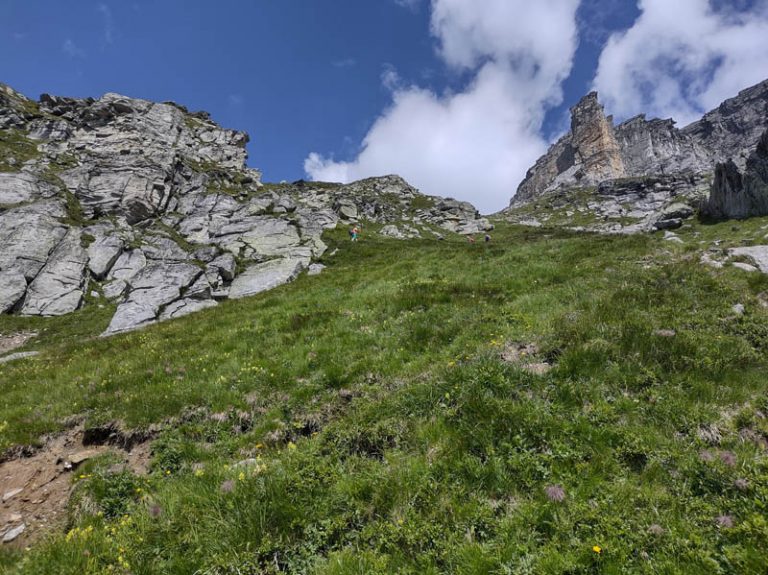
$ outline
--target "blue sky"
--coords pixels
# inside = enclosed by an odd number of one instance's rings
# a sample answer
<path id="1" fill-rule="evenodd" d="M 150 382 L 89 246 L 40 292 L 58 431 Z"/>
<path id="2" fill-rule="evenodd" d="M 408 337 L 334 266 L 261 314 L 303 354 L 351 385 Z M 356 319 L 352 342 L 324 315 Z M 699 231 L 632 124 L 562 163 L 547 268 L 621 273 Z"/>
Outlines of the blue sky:
<path id="1" fill-rule="evenodd" d="M 33 98 L 42 93 L 84 97 L 116 92 L 157 101 L 174 100 L 194 110 L 207 109 L 221 125 L 250 133 L 250 164 L 263 170 L 265 182 L 306 178 L 344 180 L 393 172 L 401 173 L 425 192 L 468 199 L 489 213 L 505 206 L 528 167 L 568 125 L 568 108 L 595 86 L 609 109 L 620 118 L 646 111 L 653 115 L 674 115 L 688 122 L 721 98 L 767 77 L 768 8 L 765 0 L 676 0 L 538 0 L 535 4 L 522 0 L 218 0 L 115 1 L 109 0 L 0 0 L 0 80 Z M 680 77 L 709 78 L 706 82 L 675 82 L 674 69 Z M 744 66 L 737 61 L 756 53 L 758 65 Z M 703 49 L 697 34 L 713 38 Z M 659 73 L 659 61 L 668 63 L 669 73 Z"/>

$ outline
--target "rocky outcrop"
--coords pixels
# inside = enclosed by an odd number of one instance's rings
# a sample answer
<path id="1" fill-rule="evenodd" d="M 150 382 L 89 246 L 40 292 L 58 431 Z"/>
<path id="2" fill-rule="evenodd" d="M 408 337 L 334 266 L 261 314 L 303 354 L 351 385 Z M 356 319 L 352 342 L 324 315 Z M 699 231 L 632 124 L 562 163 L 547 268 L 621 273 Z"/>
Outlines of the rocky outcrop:
<path id="1" fill-rule="evenodd" d="M 558 188 L 546 193 L 520 208 L 509 210 L 506 214 L 506 219 L 514 223 L 536 227 L 546 225 L 569 228 L 579 231 L 589 231 L 614 234 L 627 234 L 680 228 L 686 219 L 693 215 L 696 207 L 707 195 L 710 183 L 709 177 L 692 174 L 681 174 L 668 176 L 653 176 L 607 180 L 594 187 L 586 188 Z"/>
<path id="2" fill-rule="evenodd" d="M 745 166 L 747 159 L 755 150 L 762 134 L 768 127 L 768 79 L 759 84 L 741 91 L 737 97 L 726 100 L 715 109 L 709 112 L 700 120 L 680 130 L 682 134 L 710 152 L 713 163 L 723 163 L 731 159 L 741 170 Z M 710 164 L 710 171 L 714 165 Z"/>
<path id="3" fill-rule="evenodd" d="M 78 309 L 83 299 L 87 278 L 85 273 L 88 260 L 87 253 L 81 244 L 80 232 L 74 229 L 70 229 L 49 257 L 45 265 L 29 286 L 21 312 L 25 315 L 56 316 L 70 313 Z"/>
<path id="4" fill-rule="evenodd" d="M 664 176 L 676 174 L 713 174 L 716 163 L 732 160 L 739 169 L 743 169 L 749 156 L 755 149 L 760 136 L 768 126 L 768 79 L 728 100 L 696 122 L 682 129 L 676 128 L 674 120 L 647 119 L 642 114 L 613 127 L 611 118 L 605 116 L 594 92 L 586 96 L 572 110 L 572 130 L 563 137 L 531 168 L 512 199 L 510 206 L 522 205 L 558 188 L 579 187 L 594 185 L 606 180 L 625 177 Z"/>
<path id="5" fill-rule="evenodd" d="M 220 300 L 257 294 L 292 280 L 327 251 L 321 234 L 337 225 L 367 221 L 383 225 L 400 224 L 407 230 L 471 233 L 493 228 L 470 203 L 424 196 L 396 175 L 373 178 L 345 185 L 299 181 L 292 184 L 262 185 L 259 171 L 246 167 L 246 133 L 220 128 L 206 113 L 192 113 L 175 103 L 155 103 L 110 93 L 98 99 L 77 99 L 43 95 L 38 103 L 0 84 L 0 313 L 52 316 L 69 313 L 85 305 L 87 293 L 118 306 L 105 334 L 118 333 L 215 306 Z"/>
<path id="6" fill-rule="evenodd" d="M 571 109 L 571 131 L 557 142 L 531 169 L 520 186 L 515 197 L 519 202 L 531 199 L 546 191 L 569 185 L 594 185 L 606 179 L 623 177 L 625 170 L 621 150 L 615 136 L 612 119 L 605 116 L 603 107 L 599 104 L 596 92 L 591 92 Z"/>
<path id="7" fill-rule="evenodd" d="M 729 160 L 725 163 L 717 165 L 711 193 L 708 199 L 702 206 L 702 215 L 714 219 L 743 219 L 748 217 L 768 215 L 768 129 L 763 134 L 756 149 L 747 160 L 743 173 L 738 167 L 734 160 Z"/>
<path id="8" fill-rule="evenodd" d="M 646 120 L 645 115 L 640 115 L 618 125 L 615 130 L 616 136 L 627 175 L 636 177 L 643 175 L 664 175 L 680 173 L 704 173 L 712 170 L 712 155 L 707 147 L 684 134 L 676 128 L 674 120 L 670 119 L 662 120 L 658 119 Z"/>
<path id="9" fill-rule="evenodd" d="M 608 179 L 618 178 L 625 175 L 625 169 L 619 147 L 614 134 L 612 118 L 605 116 L 603 107 L 599 104 L 596 91 L 588 95 L 572 110 L 571 133 L 575 164 L 579 171 L 573 175 L 583 185 L 595 184 Z"/>

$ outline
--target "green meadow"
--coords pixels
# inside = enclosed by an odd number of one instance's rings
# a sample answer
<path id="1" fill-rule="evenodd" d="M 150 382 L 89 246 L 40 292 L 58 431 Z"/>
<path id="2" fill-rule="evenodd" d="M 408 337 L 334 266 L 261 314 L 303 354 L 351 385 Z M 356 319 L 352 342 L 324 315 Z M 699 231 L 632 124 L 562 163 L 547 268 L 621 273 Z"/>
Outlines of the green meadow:
<path id="1" fill-rule="evenodd" d="M 1 317 L 0 332 L 36 331 L 39 335 L 19 351 L 40 350 L 40 356 L 0 365 L 0 451 L 11 451 L 76 425 L 113 427 L 153 438 L 149 474 L 115 469 L 113 455 L 90 460 L 74 474 L 67 524 L 26 550 L 0 547 L 0 571 L 12 574 L 442 574 L 765 574 L 768 535 L 768 276 L 728 266 L 717 269 L 699 263 L 703 251 L 761 242 L 768 218 L 682 229 L 683 245 L 663 240 L 661 234 L 614 237 L 498 224 L 490 243 L 469 244 L 463 237 L 398 241 L 364 232 L 360 243 L 349 242 L 344 228 L 327 233 L 326 271 L 268 292 L 125 335 L 99 339 L 114 309 L 94 303 L 73 315 L 53 319 Z"/>

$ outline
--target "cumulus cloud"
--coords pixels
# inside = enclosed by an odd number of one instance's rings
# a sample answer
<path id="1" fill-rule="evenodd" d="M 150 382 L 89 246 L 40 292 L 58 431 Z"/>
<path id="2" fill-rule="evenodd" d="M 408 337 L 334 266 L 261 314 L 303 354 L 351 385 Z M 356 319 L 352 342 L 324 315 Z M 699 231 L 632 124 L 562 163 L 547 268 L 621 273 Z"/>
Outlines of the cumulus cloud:
<path id="1" fill-rule="evenodd" d="M 368 176 L 397 173 L 427 193 L 470 200 L 484 212 L 497 211 L 506 205 L 528 168 L 547 148 L 539 132 L 547 107 L 558 104 L 562 98 L 560 85 L 570 72 L 577 41 L 576 12 L 579 0 L 539 0 L 534 3 L 523 0 L 432 0 L 431 30 L 438 43 L 438 52 L 446 65 L 470 76 L 471 80 L 461 91 L 439 93 L 405 82 L 391 66 L 385 69 L 382 81 L 392 94 L 392 103 L 374 123 L 362 142 L 360 153 L 351 161 L 342 163 L 313 152 L 305 161 L 305 171 L 313 180 L 350 181 Z"/>
<path id="2" fill-rule="evenodd" d="M 707 0 L 639 0 L 641 15 L 629 30 L 612 35 L 601 55 L 594 83 L 608 109 L 619 117 L 624 118 L 640 113 L 663 117 L 674 117 L 681 126 L 698 119 L 703 113 L 715 107 L 723 100 L 737 94 L 739 90 L 764 80 L 768 75 L 768 0 L 743 4 L 733 3 L 716 5 Z"/>

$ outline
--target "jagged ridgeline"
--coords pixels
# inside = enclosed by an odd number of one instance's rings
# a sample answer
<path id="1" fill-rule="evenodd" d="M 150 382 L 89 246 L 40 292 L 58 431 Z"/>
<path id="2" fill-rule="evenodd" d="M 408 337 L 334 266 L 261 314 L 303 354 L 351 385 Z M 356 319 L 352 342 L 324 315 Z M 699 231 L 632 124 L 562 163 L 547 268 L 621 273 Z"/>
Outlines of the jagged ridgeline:
<path id="1" fill-rule="evenodd" d="M 470 203 L 422 195 L 398 176 L 374 178 L 347 185 L 298 182 L 292 185 L 263 185 L 260 172 L 246 166 L 247 133 L 220 128 L 205 112 L 192 113 L 176 103 L 156 103 L 109 93 L 98 99 L 77 99 L 43 95 L 38 103 L 0 84 L 0 312 L 52 317 L 73 312 L 89 301 L 113 301 L 119 305 L 106 333 L 116 333 L 217 305 L 218 300 L 248 296 L 289 282 L 326 252 L 321 233 L 340 224 L 361 221 L 385 225 L 379 232 L 396 238 L 427 237 L 439 238 L 442 233 L 475 233 L 491 228 Z"/>
<path id="2" fill-rule="evenodd" d="M 529 170 L 506 211 L 509 220 L 536 225 L 561 225 L 603 232 L 624 233 L 678 228 L 700 208 L 703 215 L 717 219 L 738 218 L 768 214 L 768 85 L 768 80 L 745 90 L 688 126 L 678 130 L 673 119 L 647 119 L 643 114 L 615 126 L 612 117 L 606 115 L 596 93 L 590 93 L 571 109 L 571 129 Z"/>

